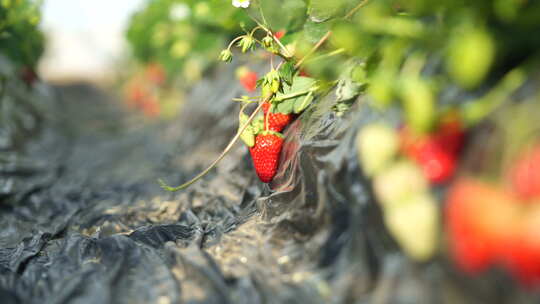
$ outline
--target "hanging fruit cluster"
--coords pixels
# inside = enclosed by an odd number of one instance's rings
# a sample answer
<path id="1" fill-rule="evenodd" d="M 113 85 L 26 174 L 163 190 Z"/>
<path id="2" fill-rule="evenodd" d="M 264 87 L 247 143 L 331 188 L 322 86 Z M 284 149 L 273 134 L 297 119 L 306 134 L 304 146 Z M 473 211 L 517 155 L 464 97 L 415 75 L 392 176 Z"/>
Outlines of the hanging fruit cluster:
<path id="1" fill-rule="evenodd" d="M 540 282 L 540 140 L 538 132 L 538 121 L 531 121 L 530 117 L 536 117 L 540 112 L 537 100 L 520 105 L 516 105 L 499 115 L 499 140 L 497 146 L 503 157 L 479 160 L 478 162 L 488 162 L 485 170 L 476 170 L 457 179 L 448 192 L 445 211 L 446 225 L 449 235 L 451 253 L 460 269 L 475 275 L 495 266 L 506 269 L 526 286 L 538 286 Z"/>
<path id="2" fill-rule="evenodd" d="M 129 107 L 133 108 L 140 111 L 147 117 L 156 117 L 160 115 L 162 108 L 162 103 L 160 103 L 160 92 L 166 82 L 166 73 L 164 68 L 158 63 L 150 63 L 143 68 L 139 73 L 137 73 L 126 83 L 124 88 L 126 101 Z"/>
<path id="3" fill-rule="evenodd" d="M 464 133 L 458 117 L 453 116 L 446 119 L 442 119 L 435 131 L 423 134 L 416 133 L 413 129 L 406 125 L 398 130 L 382 123 L 375 123 L 363 127 L 357 135 L 357 148 L 359 161 L 365 174 L 373 179 L 374 193 L 383 210 L 385 222 L 389 230 L 406 253 L 413 258 L 419 260 L 427 260 L 435 253 L 437 246 L 439 220 L 436 200 L 430 189 L 430 184 L 437 184 L 446 183 L 453 176 L 458 158 L 463 142 Z"/>

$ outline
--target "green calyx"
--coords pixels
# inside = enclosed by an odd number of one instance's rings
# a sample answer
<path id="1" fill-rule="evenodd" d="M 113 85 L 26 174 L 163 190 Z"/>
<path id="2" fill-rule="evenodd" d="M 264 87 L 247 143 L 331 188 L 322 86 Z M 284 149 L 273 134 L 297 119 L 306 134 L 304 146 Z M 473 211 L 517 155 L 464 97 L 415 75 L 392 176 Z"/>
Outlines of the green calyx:
<path id="1" fill-rule="evenodd" d="M 255 142 L 255 136 L 263 130 L 264 126 L 263 121 L 263 117 L 259 115 L 259 117 L 252 121 L 243 131 L 240 136 L 241 140 L 249 147 L 254 146 Z M 249 116 L 244 113 L 240 110 L 239 119 L 239 129 L 240 131 L 249 119 Z"/>
<path id="2" fill-rule="evenodd" d="M 240 40 L 237 45 L 240 47 L 242 52 L 245 53 L 248 51 L 253 49 L 255 45 L 255 39 L 250 35 L 244 35 Z"/>
<path id="3" fill-rule="evenodd" d="M 274 94 L 280 91 L 282 87 L 280 74 L 274 69 L 273 69 L 265 75 L 260 81 L 258 85 L 262 86 L 263 97 L 264 96 Z"/>
<path id="4" fill-rule="evenodd" d="M 265 130 L 263 131 L 262 131 L 258 134 L 265 135 L 273 135 L 277 136 L 281 138 L 283 138 L 283 134 L 275 131 Z"/>
<path id="5" fill-rule="evenodd" d="M 219 60 L 223 61 L 228 63 L 232 61 L 233 54 L 232 53 L 229 49 L 225 49 L 224 51 L 223 49 L 219 56 Z"/>

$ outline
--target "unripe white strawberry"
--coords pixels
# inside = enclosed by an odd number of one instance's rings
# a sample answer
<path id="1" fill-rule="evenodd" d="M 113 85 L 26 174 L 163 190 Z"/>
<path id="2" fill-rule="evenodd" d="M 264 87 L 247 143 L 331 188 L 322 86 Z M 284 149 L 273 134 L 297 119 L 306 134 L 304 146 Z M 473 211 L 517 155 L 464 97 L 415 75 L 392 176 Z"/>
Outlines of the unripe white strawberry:
<path id="1" fill-rule="evenodd" d="M 434 198 L 426 192 L 415 195 L 409 198 L 396 208 L 384 208 L 384 217 L 385 223 L 390 232 L 407 255 L 413 259 L 420 261 L 424 261 L 432 257 L 437 247 L 439 220 L 438 210 Z"/>
<path id="2" fill-rule="evenodd" d="M 367 176 L 373 176 L 379 172 L 387 166 L 397 153 L 399 146 L 399 139 L 395 130 L 388 126 L 379 123 L 375 123 L 362 128 L 358 134 L 356 141 L 358 154 L 358 158 L 363 170 Z"/>
<path id="3" fill-rule="evenodd" d="M 392 208 L 403 204 L 409 199 L 414 196 L 428 192 L 428 183 L 419 167 L 410 161 L 399 161 L 386 169 L 376 176 L 375 177 L 373 183 L 375 195 L 379 202 L 386 208 Z"/>

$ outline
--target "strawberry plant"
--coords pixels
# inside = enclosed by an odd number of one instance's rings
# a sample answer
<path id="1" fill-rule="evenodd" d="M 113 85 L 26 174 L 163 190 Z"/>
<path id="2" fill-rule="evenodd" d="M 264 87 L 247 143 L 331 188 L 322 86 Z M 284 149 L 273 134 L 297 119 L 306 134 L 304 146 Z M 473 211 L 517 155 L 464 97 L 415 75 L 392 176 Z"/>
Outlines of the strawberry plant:
<path id="1" fill-rule="evenodd" d="M 28 0 L 14 1 L 16 0 L 5 0 L 0 2 L 0 54 L 8 57 L 15 65 L 21 78 L 30 85 L 36 79 L 35 68 L 38 61 L 44 50 L 44 36 L 38 26 L 40 21 L 41 15 L 40 10 L 42 1 Z"/>
<path id="2" fill-rule="evenodd" d="M 376 113 L 395 113 L 392 127 L 382 122 L 364 127 L 357 133 L 356 146 L 362 173 L 372 179 L 375 197 L 382 207 L 386 225 L 404 252 L 413 259 L 426 261 L 437 252 L 439 191 L 450 185 L 445 208 L 445 226 L 450 235 L 451 251 L 461 269 L 475 273 L 494 265 L 502 265 L 522 279 L 537 282 L 536 271 L 526 272 L 536 260 L 537 252 L 530 231 L 537 224 L 533 218 L 522 218 L 519 203 L 534 206 L 538 200 L 537 143 L 532 143 L 528 149 L 517 148 L 502 159 L 504 175 L 493 177 L 464 179 L 456 173 L 462 164 L 461 157 L 466 135 L 479 123 L 493 113 L 515 93 L 538 67 L 540 40 L 523 38 L 523 33 L 537 31 L 540 4 L 529 1 L 476 1 L 464 7 L 460 1 L 382 0 L 232 0 L 226 1 L 236 18 L 208 52 L 199 52 L 206 57 L 210 53 L 221 62 L 231 62 L 241 54 L 256 54 L 249 59 L 266 61 L 269 70 L 258 74 L 243 67 L 237 73 L 238 80 L 248 95 L 232 99 L 240 104 L 238 131 L 224 151 L 207 169 L 179 187 L 169 187 L 161 180 L 162 187 L 173 192 L 187 187 L 210 171 L 240 138 L 250 150 L 256 172 L 262 182 L 271 182 L 279 167 L 283 133 L 295 118 L 311 106 L 322 112 L 319 96 L 334 94 L 334 103 L 325 108 L 340 117 L 355 107 L 366 107 Z M 186 63 L 193 54 L 181 52 L 187 45 L 170 41 L 166 49 L 178 51 L 178 60 L 167 65 L 168 69 Z M 531 120 L 515 121 L 507 119 L 516 130 Z M 208 33 L 199 29 L 196 34 L 186 36 L 195 41 Z M 522 243 L 513 251 L 504 249 L 516 240 Z M 141 49 L 140 57 L 163 52 Z M 191 8 L 195 5 L 190 1 L 177 1 Z M 504 231 L 504 225 L 517 226 L 517 232 L 513 227 Z M 208 36 L 204 39 L 217 41 L 217 36 Z M 207 68 L 216 61 L 207 60 Z M 362 105 L 353 104 L 361 99 Z M 514 233 L 520 237 L 510 237 Z"/>

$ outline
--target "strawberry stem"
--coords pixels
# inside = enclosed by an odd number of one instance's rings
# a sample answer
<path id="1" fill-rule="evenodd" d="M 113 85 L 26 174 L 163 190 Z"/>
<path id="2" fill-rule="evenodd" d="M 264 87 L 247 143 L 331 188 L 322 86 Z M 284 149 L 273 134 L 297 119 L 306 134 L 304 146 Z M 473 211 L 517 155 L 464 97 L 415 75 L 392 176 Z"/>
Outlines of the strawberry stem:
<path id="1" fill-rule="evenodd" d="M 256 22 L 258 26 L 257 27 L 265 31 L 269 35 L 280 48 L 286 60 L 293 57 L 291 53 L 288 50 L 281 42 L 279 39 L 276 38 L 272 32 L 272 31 L 262 24 L 255 18 L 248 14 L 248 18 L 249 17 L 254 21 Z"/>
<path id="2" fill-rule="evenodd" d="M 353 16 L 356 12 L 359 9 L 367 4 L 368 4 L 369 0 L 364 0 L 351 10 L 345 17 L 345 19 L 347 19 Z"/>
<path id="3" fill-rule="evenodd" d="M 306 59 L 314 53 L 331 35 L 333 33 L 329 30 L 316 44 L 299 62 L 295 65 L 295 69 L 297 69 L 304 63 Z M 364 0 L 351 10 L 343 19 L 347 19 L 353 16 L 356 12 L 359 9 L 365 5 L 370 1 L 368 0 Z"/>
<path id="4" fill-rule="evenodd" d="M 229 50 L 230 50 L 234 43 L 239 40 L 243 38 L 245 36 L 239 36 L 237 37 L 230 42 L 227 48 Z"/>
<path id="5" fill-rule="evenodd" d="M 269 117 L 273 107 L 273 105 L 271 102 L 267 112 L 265 116 L 265 131 L 268 131 L 269 127 Z"/>
<path id="6" fill-rule="evenodd" d="M 226 154 L 231 150 L 233 146 L 240 137 L 240 136 L 249 125 L 256 115 L 260 110 L 266 100 L 258 106 L 250 116 L 246 122 L 239 130 L 223 151 L 218 158 L 211 163 L 209 167 L 187 182 L 181 185 L 176 187 L 172 187 L 166 184 L 162 179 L 158 179 L 158 182 L 163 189 L 167 191 L 174 192 L 181 190 L 186 188 L 197 181 L 203 177 L 217 165 L 221 159 L 223 159 Z"/>
<path id="7" fill-rule="evenodd" d="M 305 62 L 311 62 L 319 60 L 330 57 L 341 54 L 345 52 L 345 50 L 344 48 L 340 48 L 340 49 L 335 50 L 310 59 Z"/>
<path id="8" fill-rule="evenodd" d="M 260 98 L 261 97 L 255 97 L 247 99 L 241 98 L 232 98 L 232 101 L 248 103 L 255 103 L 259 102 Z"/>
<path id="9" fill-rule="evenodd" d="M 315 52 L 331 35 L 333 33 L 330 31 L 328 31 L 316 44 L 299 62 L 295 65 L 295 69 L 297 69 L 303 64 L 305 60 Z"/>

